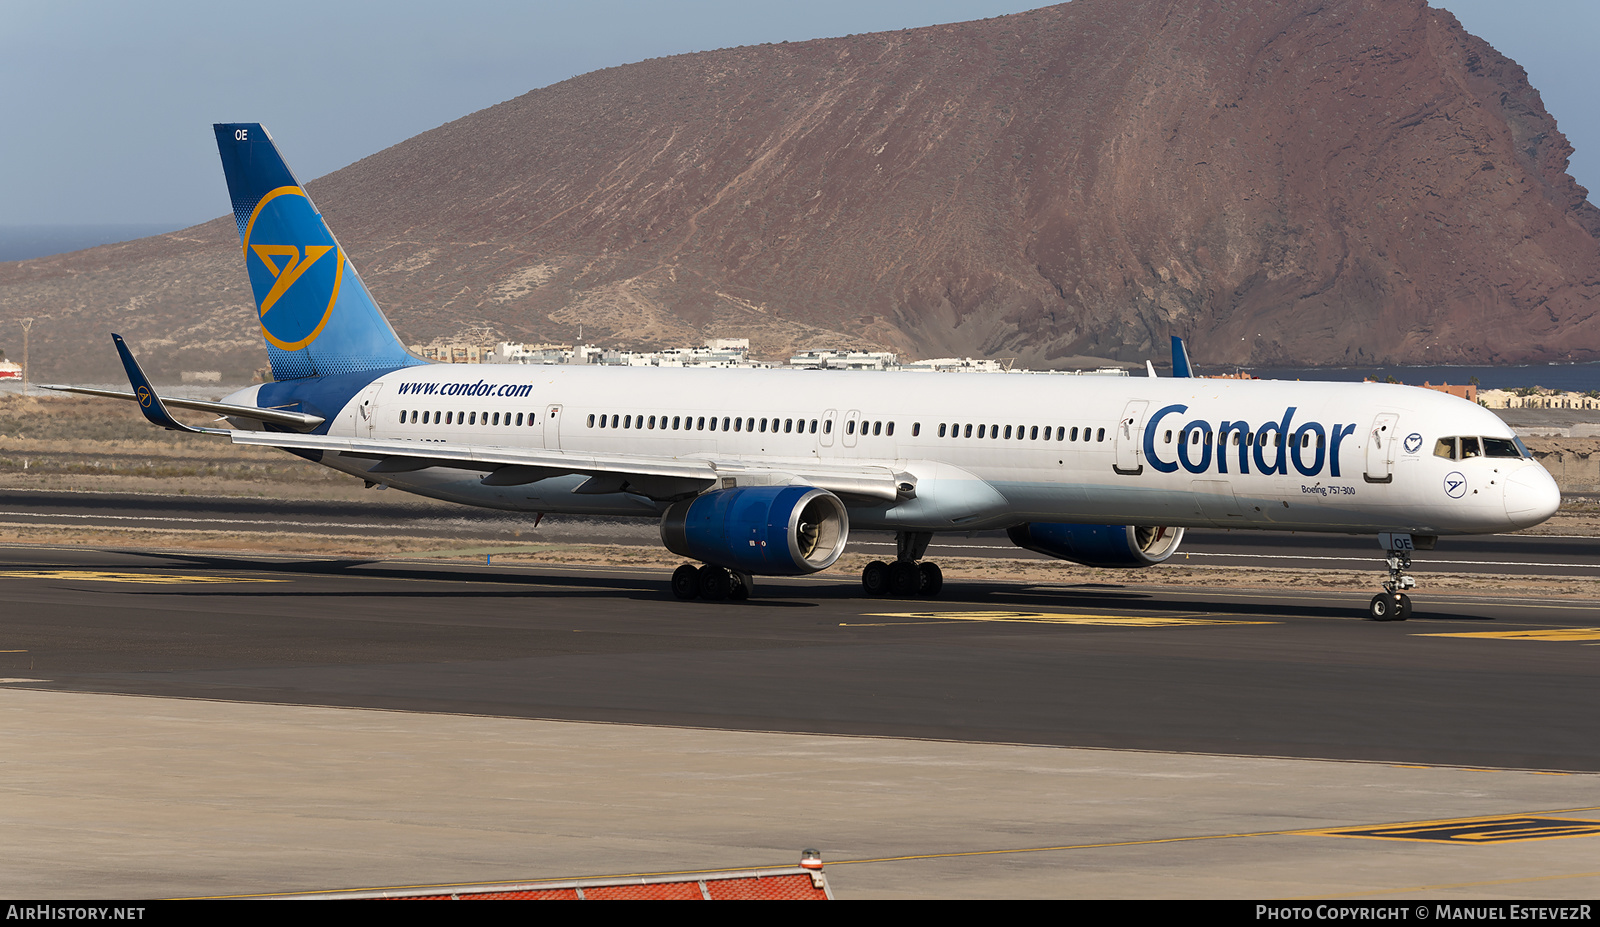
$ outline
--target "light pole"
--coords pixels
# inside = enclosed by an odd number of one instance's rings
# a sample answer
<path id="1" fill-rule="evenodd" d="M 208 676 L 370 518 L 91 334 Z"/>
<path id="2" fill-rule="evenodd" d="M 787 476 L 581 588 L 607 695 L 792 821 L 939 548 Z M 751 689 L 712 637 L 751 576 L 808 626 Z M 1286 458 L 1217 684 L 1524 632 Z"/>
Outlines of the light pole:
<path id="1" fill-rule="evenodd" d="M 31 316 L 21 320 L 24 333 L 24 351 L 22 369 L 23 376 L 22 395 L 26 397 L 29 391 L 29 333 L 34 320 Z"/>

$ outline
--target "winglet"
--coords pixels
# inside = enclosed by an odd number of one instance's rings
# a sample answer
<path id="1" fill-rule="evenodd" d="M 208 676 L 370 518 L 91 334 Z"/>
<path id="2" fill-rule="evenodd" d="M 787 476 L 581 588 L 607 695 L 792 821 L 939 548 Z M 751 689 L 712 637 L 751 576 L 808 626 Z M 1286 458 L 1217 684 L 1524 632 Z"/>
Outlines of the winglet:
<path id="1" fill-rule="evenodd" d="M 1173 377 L 1187 378 L 1193 375 L 1186 348 L 1183 339 L 1178 336 L 1171 336 L 1173 372 Z"/>
<path id="2" fill-rule="evenodd" d="M 113 333 L 112 337 L 142 412 L 151 423 L 167 429 L 193 433 L 204 433 L 200 430 L 177 422 L 170 414 L 120 335 Z"/>

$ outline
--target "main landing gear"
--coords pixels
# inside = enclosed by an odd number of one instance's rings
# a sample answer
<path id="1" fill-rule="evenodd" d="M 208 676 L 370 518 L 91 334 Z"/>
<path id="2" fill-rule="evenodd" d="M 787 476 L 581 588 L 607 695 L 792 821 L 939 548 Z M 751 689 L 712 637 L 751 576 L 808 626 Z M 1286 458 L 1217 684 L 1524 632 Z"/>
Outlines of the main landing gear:
<path id="1" fill-rule="evenodd" d="M 870 595 L 892 595 L 898 597 L 936 597 L 942 588 L 943 576 L 938 565 L 930 561 L 918 562 L 926 550 L 932 536 L 931 532 L 898 532 L 897 537 L 897 559 L 892 565 L 880 561 L 872 561 L 863 569 L 862 582 L 865 591 Z"/>
<path id="2" fill-rule="evenodd" d="M 679 567 L 672 576 L 671 585 L 674 595 L 681 600 L 700 598 L 712 601 L 742 601 L 748 599 L 753 583 L 753 577 L 725 568 L 708 564 L 700 567 L 686 564 Z"/>
<path id="3" fill-rule="evenodd" d="M 1385 591 L 1374 596 L 1369 604 L 1368 618 L 1375 621 L 1405 621 L 1410 617 L 1412 609 L 1411 601 L 1405 591 L 1415 587 L 1415 580 L 1407 572 L 1411 567 L 1411 556 L 1414 545 L 1413 536 L 1404 534 L 1382 534 L 1379 541 L 1387 550 L 1387 563 L 1389 578 L 1382 586 Z"/>

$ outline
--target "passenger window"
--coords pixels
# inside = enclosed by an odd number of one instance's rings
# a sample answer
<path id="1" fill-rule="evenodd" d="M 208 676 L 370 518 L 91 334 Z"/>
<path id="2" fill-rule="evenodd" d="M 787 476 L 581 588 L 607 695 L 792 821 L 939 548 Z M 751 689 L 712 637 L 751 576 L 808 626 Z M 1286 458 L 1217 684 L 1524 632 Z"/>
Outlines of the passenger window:
<path id="1" fill-rule="evenodd" d="M 831 434 L 833 420 L 829 419 L 824 422 L 823 429 L 823 434 Z"/>
<path id="2" fill-rule="evenodd" d="M 973 427 L 970 423 L 964 426 L 964 437 L 969 438 L 973 437 Z M 980 438 L 981 436 L 981 425 L 980 427 Z"/>
<path id="3" fill-rule="evenodd" d="M 1030 440 L 1038 440 L 1038 426 L 1032 426 L 1030 433 Z M 1048 440 L 1048 429 L 1046 429 L 1046 436 Z"/>
<path id="4" fill-rule="evenodd" d="M 588 427 L 595 427 L 596 416 L 591 413 L 588 417 Z"/>
<path id="5" fill-rule="evenodd" d="M 1105 438 L 1105 428 L 1098 428 L 1096 440 L 1100 442 L 1103 442 Z"/>
<path id="6" fill-rule="evenodd" d="M 873 436 L 880 436 L 882 432 L 882 422 L 873 422 Z"/>
<path id="7" fill-rule="evenodd" d="M 914 422 L 912 436 L 917 438 L 920 434 L 920 423 Z"/>
<path id="8" fill-rule="evenodd" d="M 886 434 L 891 437 L 894 433 L 894 423 L 891 421 L 886 424 Z"/>

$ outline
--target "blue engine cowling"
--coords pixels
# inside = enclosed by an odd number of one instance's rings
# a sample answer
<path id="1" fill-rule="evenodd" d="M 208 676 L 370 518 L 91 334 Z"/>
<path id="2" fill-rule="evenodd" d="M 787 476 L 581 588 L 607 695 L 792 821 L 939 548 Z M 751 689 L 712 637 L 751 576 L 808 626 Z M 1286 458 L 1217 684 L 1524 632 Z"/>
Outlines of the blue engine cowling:
<path id="1" fill-rule="evenodd" d="M 663 516 L 661 528 L 662 543 L 673 553 L 753 575 L 801 575 L 830 567 L 842 553 L 848 536 L 848 517 L 843 503 L 832 493 L 809 486 L 754 486 L 713 491 L 672 505 Z"/>
<path id="2" fill-rule="evenodd" d="M 1184 532 L 1183 528 L 1086 525 L 1058 523 L 1029 523 L 1009 528 L 1008 534 L 1013 543 L 1020 547 L 1055 558 L 1088 566 L 1122 568 L 1151 566 L 1167 560 L 1178 548 Z"/>

